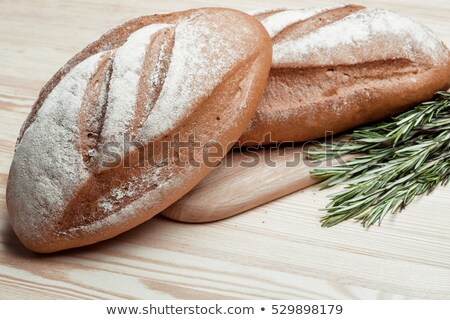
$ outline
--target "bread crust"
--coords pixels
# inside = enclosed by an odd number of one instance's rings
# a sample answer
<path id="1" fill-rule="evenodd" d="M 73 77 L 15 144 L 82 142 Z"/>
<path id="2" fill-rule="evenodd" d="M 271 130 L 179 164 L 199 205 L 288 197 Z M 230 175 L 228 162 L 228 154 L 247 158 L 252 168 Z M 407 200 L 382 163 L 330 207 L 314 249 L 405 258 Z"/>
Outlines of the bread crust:
<path id="1" fill-rule="evenodd" d="M 243 145 L 266 144 L 287 141 L 305 141 L 344 131 L 363 124 L 379 120 L 400 113 L 421 102 L 431 98 L 436 91 L 450 87 L 450 56 L 447 48 L 429 29 L 409 19 L 388 11 L 376 9 L 367 9 L 361 6 L 348 5 L 344 6 L 295 10 L 272 10 L 255 14 L 267 29 L 272 38 L 274 50 L 272 67 L 265 92 L 254 118 L 238 141 Z"/>
<path id="2" fill-rule="evenodd" d="M 254 113 L 264 90 L 270 67 L 272 47 L 269 36 L 257 19 L 235 10 L 214 8 L 206 8 L 170 14 L 140 17 L 111 30 L 71 59 L 43 88 L 19 136 L 7 186 L 7 204 L 12 226 L 22 243 L 30 250 L 43 253 L 87 245 L 113 237 L 146 221 L 180 198 L 197 184 L 214 167 L 204 162 L 205 150 L 212 142 L 225 147 L 224 154 L 241 135 Z M 193 136 L 198 147 L 189 151 L 174 148 L 172 143 L 188 141 Z M 112 145 L 121 156 L 111 163 L 108 151 Z M 122 139 L 125 135 L 130 139 L 129 143 Z"/>

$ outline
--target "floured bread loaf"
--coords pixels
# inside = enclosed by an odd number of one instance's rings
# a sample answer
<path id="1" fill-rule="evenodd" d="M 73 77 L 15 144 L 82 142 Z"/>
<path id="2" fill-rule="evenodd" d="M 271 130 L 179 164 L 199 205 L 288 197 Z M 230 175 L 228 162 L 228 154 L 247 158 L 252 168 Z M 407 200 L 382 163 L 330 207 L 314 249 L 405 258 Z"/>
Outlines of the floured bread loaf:
<path id="1" fill-rule="evenodd" d="M 110 31 L 73 58 L 46 84 L 23 127 L 17 143 L 7 187 L 7 204 L 13 229 L 26 247 L 37 252 L 49 252 L 86 245 L 110 238 L 147 220 L 180 198 L 199 182 L 213 168 L 202 160 L 206 150 L 213 141 L 227 148 L 238 139 L 251 119 L 261 98 L 270 68 L 271 54 L 271 43 L 266 31 L 255 18 L 234 10 L 205 8 L 166 15 L 145 16 L 130 21 Z M 193 152 L 175 148 L 177 141 L 197 144 Z"/>
<path id="2" fill-rule="evenodd" d="M 408 108 L 432 97 L 433 93 L 450 85 L 450 63 L 448 50 L 427 27 L 395 13 L 378 9 L 368 9 L 360 6 L 348 5 L 344 6 L 293 10 L 271 10 L 252 13 L 266 28 L 273 41 L 273 61 L 267 87 L 255 117 L 239 140 L 243 144 L 269 143 L 268 132 L 273 142 L 292 141 L 302 141 L 325 136 L 327 132 L 337 133 L 365 123 L 375 121 L 404 111 Z"/>

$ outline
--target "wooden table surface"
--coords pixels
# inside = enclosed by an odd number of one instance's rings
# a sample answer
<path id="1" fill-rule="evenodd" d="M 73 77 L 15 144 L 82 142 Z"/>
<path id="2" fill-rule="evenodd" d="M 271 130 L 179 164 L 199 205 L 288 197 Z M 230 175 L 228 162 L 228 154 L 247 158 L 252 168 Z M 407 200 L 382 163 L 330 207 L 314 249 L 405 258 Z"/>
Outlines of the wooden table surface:
<path id="1" fill-rule="evenodd" d="M 17 239 L 8 223 L 5 200 L 5 189 L 16 137 L 23 122 L 42 86 L 66 61 L 90 42 L 117 24 L 139 15 L 167 12 L 203 6 L 226 6 L 242 9 L 279 6 L 300 7 L 334 4 L 342 1 L 146 1 L 97 1 L 91 0 L 69 1 L 34 1 L 0 0 L 0 298 L 36 299 L 109 298 L 167 299 L 178 298 L 212 299 L 257 298 L 285 299 L 334 298 L 386 299 L 399 298 L 450 298 L 450 187 L 439 187 L 430 197 L 422 197 L 401 214 L 387 217 L 381 226 L 365 230 L 356 223 L 349 222 L 330 229 L 321 229 L 319 220 L 328 195 L 336 190 L 320 191 L 314 186 L 224 221 L 194 225 L 174 222 L 159 216 L 136 228 L 111 240 L 87 247 L 49 255 L 36 255 L 26 250 Z M 426 24 L 450 46 L 450 1 L 446 0 L 354 1 L 353 2 L 393 10 L 409 15 Z"/>

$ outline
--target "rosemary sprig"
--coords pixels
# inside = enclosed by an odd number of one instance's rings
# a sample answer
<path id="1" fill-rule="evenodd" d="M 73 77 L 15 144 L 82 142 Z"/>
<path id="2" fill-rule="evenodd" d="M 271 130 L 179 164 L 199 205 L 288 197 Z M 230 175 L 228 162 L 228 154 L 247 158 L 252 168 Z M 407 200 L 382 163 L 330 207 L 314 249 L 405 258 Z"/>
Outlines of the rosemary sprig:
<path id="1" fill-rule="evenodd" d="M 333 195 L 325 210 L 328 214 L 321 219 L 322 226 L 330 227 L 349 219 L 356 219 L 366 227 L 382 221 L 386 214 L 400 212 L 418 195 L 432 192 L 439 185 L 446 185 L 450 179 L 450 92 L 437 92 L 434 101 L 425 102 L 389 121 L 361 128 L 354 131 L 343 140 L 324 144 L 319 148 L 311 148 L 307 151 L 309 159 L 319 161 L 340 157 L 347 154 L 360 154 L 345 163 L 314 169 L 311 173 L 312 177 L 322 179 L 321 188 L 325 189 L 338 184 L 347 183 L 346 187 L 340 192 Z"/>

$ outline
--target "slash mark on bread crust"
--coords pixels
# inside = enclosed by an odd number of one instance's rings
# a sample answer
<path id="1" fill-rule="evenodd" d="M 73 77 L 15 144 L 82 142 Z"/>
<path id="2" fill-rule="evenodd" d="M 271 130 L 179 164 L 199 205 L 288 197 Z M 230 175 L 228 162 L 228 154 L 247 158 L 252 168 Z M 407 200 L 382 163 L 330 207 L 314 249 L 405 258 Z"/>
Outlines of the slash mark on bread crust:
<path id="1" fill-rule="evenodd" d="M 84 162 L 89 169 L 95 164 L 95 155 L 98 149 L 102 129 L 106 113 L 109 89 L 109 82 L 112 72 L 112 64 L 113 56 L 112 52 L 109 52 L 104 55 L 99 63 L 98 68 L 90 80 L 86 89 L 85 94 L 81 108 L 79 118 L 79 143 L 80 149 Z"/>
<path id="2" fill-rule="evenodd" d="M 338 21 L 355 12 L 365 9 L 365 7 L 356 5 L 346 5 L 346 6 L 334 8 L 319 13 L 311 17 L 292 24 L 287 27 L 272 38 L 273 43 L 281 42 L 285 40 L 292 39 L 297 39 L 307 34 L 315 31 L 320 28 Z"/>
<path id="3" fill-rule="evenodd" d="M 259 20 L 262 20 L 267 18 L 275 14 L 286 11 L 288 9 L 273 9 L 275 10 L 269 10 L 255 15 L 253 16 Z"/>
<path id="4" fill-rule="evenodd" d="M 152 35 L 146 51 L 141 77 L 139 81 L 136 105 L 135 118 L 130 128 L 131 138 L 135 137 L 147 119 L 151 111 L 155 105 L 158 99 L 165 81 L 171 58 L 174 42 L 174 33 L 175 27 L 166 28 Z"/>

